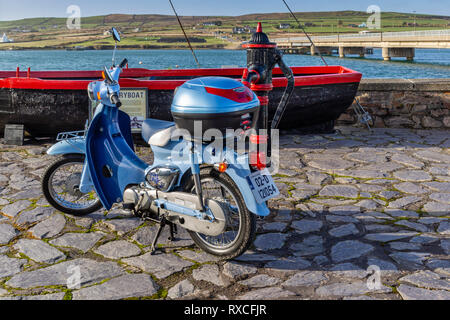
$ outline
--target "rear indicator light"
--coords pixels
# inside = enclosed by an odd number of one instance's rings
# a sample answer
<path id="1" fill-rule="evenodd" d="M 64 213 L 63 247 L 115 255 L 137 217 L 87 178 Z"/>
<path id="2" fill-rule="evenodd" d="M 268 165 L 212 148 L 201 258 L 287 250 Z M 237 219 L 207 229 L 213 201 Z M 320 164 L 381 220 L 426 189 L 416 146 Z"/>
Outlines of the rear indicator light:
<path id="1" fill-rule="evenodd" d="M 222 173 L 226 172 L 228 168 L 228 164 L 226 162 L 222 162 L 224 163 L 216 164 L 215 167 L 220 173 Z"/>
<path id="2" fill-rule="evenodd" d="M 219 172 L 224 173 L 228 168 L 228 164 L 226 163 L 221 163 L 219 166 Z"/>

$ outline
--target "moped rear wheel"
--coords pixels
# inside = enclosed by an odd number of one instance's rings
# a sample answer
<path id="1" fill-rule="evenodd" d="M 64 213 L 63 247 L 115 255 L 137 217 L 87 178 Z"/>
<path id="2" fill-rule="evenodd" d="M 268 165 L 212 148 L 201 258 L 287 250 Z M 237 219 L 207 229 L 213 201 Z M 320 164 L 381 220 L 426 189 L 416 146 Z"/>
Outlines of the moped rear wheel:
<path id="1" fill-rule="evenodd" d="M 196 244 L 200 248 L 206 252 L 219 257 L 225 260 L 229 260 L 237 257 L 243 254 L 248 249 L 255 239 L 256 229 L 256 217 L 247 209 L 242 195 L 239 189 L 232 179 L 225 173 L 221 173 L 213 168 L 208 167 L 201 170 L 200 177 L 204 199 L 213 199 L 219 202 L 225 208 L 227 225 L 225 231 L 220 235 L 215 237 L 193 232 L 188 230 L 192 239 Z M 185 184 L 183 188 L 186 192 L 195 193 L 195 186 L 192 175 Z"/>
<path id="2" fill-rule="evenodd" d="M 42 189 L 44 196 L 51 206 L 64 213 L 77 216 L 82 216 L 92 213 L 101 209 L 102 205 L 94 190 L 89 193 L 83 194 L 79 189 L 84 162 L 84 155 L 73 154 L 69 155 L 64 155 L 55 160 L 46 170 L 42 180 Z"/>

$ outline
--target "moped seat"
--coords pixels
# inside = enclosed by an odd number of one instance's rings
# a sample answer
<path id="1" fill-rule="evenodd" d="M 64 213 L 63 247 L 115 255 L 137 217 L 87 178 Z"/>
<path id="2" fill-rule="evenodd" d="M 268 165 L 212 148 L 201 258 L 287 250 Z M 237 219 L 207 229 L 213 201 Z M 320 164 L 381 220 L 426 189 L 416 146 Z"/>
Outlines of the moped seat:
<path id="1" fill-rule="evenodd" d="M 172 133 L 176 130 L 175 123 L 167 121 L 160 120 L 154 119 L 148 119 L 144 121 L 142 127 L 142 138 L 149 144 L 155 146 L 162 147 L 166 146 L 169 142 L 171 138 Z"/>

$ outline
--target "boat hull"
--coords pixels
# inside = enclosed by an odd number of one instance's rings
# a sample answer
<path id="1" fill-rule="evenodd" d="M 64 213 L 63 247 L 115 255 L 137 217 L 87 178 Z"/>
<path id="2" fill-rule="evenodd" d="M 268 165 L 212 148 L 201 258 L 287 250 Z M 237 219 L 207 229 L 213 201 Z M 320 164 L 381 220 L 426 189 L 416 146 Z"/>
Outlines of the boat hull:
<path id="1" fill-rule="evenodd" d="M 20 77 L 3 78 L 0 71 L 0 132 L 4 131 L 5 124 L 23 124 L 28 132 L 35 137 L 52 137 L 61 132 L 82 130 L 89 116 L 88 111 L 89 100 L 86 89 L 89 82 L 96 79 L 97 73 L 77 73 L 77 79 L 68 80 L 53 72 L 31 74 L 29 78 Z M 317 74 L 310 74 L 312 70 L 297 66 L 296 88 L 280 124 L 280 129 L 295 129 L 306 132 L 328 131 L 333 129 L 334 123 L 351 105 L 357 92 L 361 77 L 359 73 L 340 67 L 341 73 L 324 72 L 326 67 L 317 67 L 313 69 L 321 71 Z M 147 116 L 156 119 L 172 121 L 171 106 L 175 88 L 189 79 L 201 76 L 218 75 L 239 78 L 243 69 L 220 70 L 222 69 L 188 70 L 192 73 L 177 73 L 173 75 L 169 71 L 158 73 L 145 74 L 142 69 L 132 69 L 124 72 L 127 78 L 120 80 L 122 88 L 148 88 Z M 287 81 L 278 75 L 278 70 L 274 71 L 274 89 L 270 92 L 269 119 L 272 119 L 283 94 Z M 299 67 L 304 72 L 299 74 Z"/>
<path id="2" fill-rule="evenodd" d="M 86 92 L 81 91 L 51 90 L 7 89 L 2 88 L 0 91 L 0 131 L 4 130 L 6 124 L 23 124 L 28 132 L 33 136 L 38 137 L 52 137 L 61 132 L 82 130 L 88 118 L 88 108 L 89 100 Z"/>

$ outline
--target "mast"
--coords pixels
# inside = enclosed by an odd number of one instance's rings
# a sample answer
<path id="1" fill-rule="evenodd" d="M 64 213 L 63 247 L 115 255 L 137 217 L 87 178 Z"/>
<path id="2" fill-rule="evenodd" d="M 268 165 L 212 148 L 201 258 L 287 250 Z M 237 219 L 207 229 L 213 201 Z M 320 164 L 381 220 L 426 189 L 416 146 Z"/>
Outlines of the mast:
<path id="1" fill-rule="evenodd" d="M 200 68 L 200 64 L 195 53 L 187 35 L 180 19 L 171 0 L 169 0 L 169 2 L 172 8 L 177 19 L 181 29 L 188 44 L 194 58 L 199 68 Z"/>

